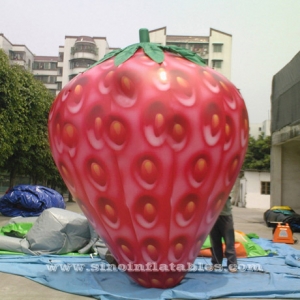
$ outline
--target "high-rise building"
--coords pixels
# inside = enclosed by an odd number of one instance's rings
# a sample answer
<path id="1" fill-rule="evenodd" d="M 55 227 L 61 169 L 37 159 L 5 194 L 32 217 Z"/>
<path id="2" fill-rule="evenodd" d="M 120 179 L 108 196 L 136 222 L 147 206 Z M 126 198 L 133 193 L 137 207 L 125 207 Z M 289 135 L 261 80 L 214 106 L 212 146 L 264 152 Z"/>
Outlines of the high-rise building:
<path id="1" fill-rule="evenodd" d="M 73 36 L 65 36 L 64 46 L 59 46 L 58 56 L 34 56 L 28 48 L 24 45 L 15 45 L 9 42 L 3 34 L 0 34 L 0 46 L 9 56 L 11 63 L 19 63 L 32 72 L 37 79 L 42 81 L 49 90 L 54 94 L 58 94 L 62 87 L 75 76 L 86 69 L 94 63 L 99 60 L 107 53 L 115 48 L 110 48 L 105 37 Z M 163 27 L 149 32 L 151 42 L 166 45 L 174 45 L 188 49 L 200 55 L 206 62 L 208 66 L 214 68 L 225 76 L 230 80 L 231 71 L 232 35 L 214 29 L 210 29 L 210 36 L 197 36 L 167 35 L 167 28 Z"/>

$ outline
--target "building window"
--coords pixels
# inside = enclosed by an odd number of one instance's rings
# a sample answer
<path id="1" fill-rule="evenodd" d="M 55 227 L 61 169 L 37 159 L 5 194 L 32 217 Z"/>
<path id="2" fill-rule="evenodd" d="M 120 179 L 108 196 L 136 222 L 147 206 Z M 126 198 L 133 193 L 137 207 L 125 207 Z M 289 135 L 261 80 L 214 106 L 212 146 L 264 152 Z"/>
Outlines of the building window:
<path id="1" fill-rule="evenodd" d="M 203 59 L 205 64 L 208 65 L 208 59 Z"/>
<path id="2" fill-rule="evenodd" d="M 187 43 L 177 42 L 166 42 L 167 47 L 168 46 L 172 46 L 172 45 L 183 48 L 187 48 Z"/>
<path id="3" fill-rule="evenodd" d="M 54 89 L 48 89 L 52 95 L 56 96 L 56 90 Z"/>
<path id="4" fill-rule="evenodd" d="M 76 42 L 75 46 L 71 48 L 71 54 L 73 55 L 78 52 L 85 52 L 92 53 L 96 55 L 98 55 L 98 49 L 95 44 L 87 43 L 80 43 Z"/>
<path id="5" fill-rule="evenodd" d="M 222 60 L 212 60 L 212 68 L 219 69 L 223 68 L 222 67 Z"/>
<path id="6" fill-rule="evenodd" d="M 213 44 L 213 52 L 218 52 L 218 53 L 222 52 L 223 46 L 223 44 Z"/>
<path id="7" fill-rule="evenodd" d="M 21 60 L 25 61 L 26 57 L 26 53 L 22 51 L 12 51 L 10 50 L 9 52 L 9 56 L 10 60 Z"/>
<path id="8" fill-rule="evenodd" d="M 266 182 L 262 181 L 261 184 L 261 194 L 266 195 L 270 195 L 270 182 Z"/>
<path id="9" fill-rule="evenodd" d="M 200 55 L 200 56 L 204 56 L 204 55 L 208 54 L 209 50 L 208 52 L 209 44 L 207 43 L 193 43 L 185 42 L 187 43 L 179 42 L 168 42 L 165 44 L 170 45 L 172 45 L 187 49 Z"/>
<path id="10" fill-rule="evenodd" d="M 33 65 L 33 69 L 36 70 L 40 69 L 41 70 L 53 70 L 57 69 L 57 63 L 55 62 L 34 62 Z"/>
<path id="11" fill-rule="evenodd" d="M 78 59 L 70 61 L 70 69 L 79 68 L 88 68 L 97 61 L 94 60 L 86 59 Z"/>
<path id="12" fill-rule="evenodd" d="M 56 76 L 46 75 L 34 75 L 35 79 L 39 80 L 40 81 L 45 84 L 55 84 L 56 82 Z"/>

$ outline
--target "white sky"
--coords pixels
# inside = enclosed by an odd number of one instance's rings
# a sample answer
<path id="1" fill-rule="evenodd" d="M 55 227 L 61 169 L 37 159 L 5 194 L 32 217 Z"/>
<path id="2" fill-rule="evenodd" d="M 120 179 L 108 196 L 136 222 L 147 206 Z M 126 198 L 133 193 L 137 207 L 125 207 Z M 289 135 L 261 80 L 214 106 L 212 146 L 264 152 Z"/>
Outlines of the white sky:
<path id="1" fill-rule="evenodd" d="M 251 123 L 259 123 L 270 118 L 271 107 L 270 102 L 272 77 L 290 61 L 300 50 L 300 0 L 0 0 L 0 31 L 13 44 L 24 44 L 36 55 L 58 56 L 58 46 L 64 45 L 65 35 L 82 35 L 102 37 L 106 37 L 110 47 L 124 47 L 139 42 L 139 28 L 146 28 L 152 30 L 167 26 L 167 35 L 203 35 L 208 36 L 210 27 L 232 35 L 233 40 L 232 51 L 232 70 L 231 81 L 240 89 L 246 103 Z"/>

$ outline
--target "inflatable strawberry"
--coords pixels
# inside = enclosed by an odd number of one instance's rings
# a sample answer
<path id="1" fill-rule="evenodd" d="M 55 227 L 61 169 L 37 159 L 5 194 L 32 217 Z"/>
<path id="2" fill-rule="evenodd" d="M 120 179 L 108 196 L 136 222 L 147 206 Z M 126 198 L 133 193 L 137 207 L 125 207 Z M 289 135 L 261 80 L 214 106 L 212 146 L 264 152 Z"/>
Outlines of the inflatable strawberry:
<path id="1" fill-rule="evenodd" d="M 175 46 L 163 46 L 149 42 L 149 32 L 143 28 L 140 32 L 140 43 L 109 53 L 90 68 L 73 79 L 63 88 L 53 103 L 49 116 L 49 137 L 51 150 L 57 167 L 69 190 L 94 228 L 106 243 L 122 269 L 136 282 L 145 287 L 169 288 L 178 284 L 184 277 L 189 267 L 193 262 L 223 206 L 234 184 L 242 165 L 248 142 L 248 116 L 244 102 L 239 92 L 229 80 L 204 64 L 203 60 L 195 53 Z"/>

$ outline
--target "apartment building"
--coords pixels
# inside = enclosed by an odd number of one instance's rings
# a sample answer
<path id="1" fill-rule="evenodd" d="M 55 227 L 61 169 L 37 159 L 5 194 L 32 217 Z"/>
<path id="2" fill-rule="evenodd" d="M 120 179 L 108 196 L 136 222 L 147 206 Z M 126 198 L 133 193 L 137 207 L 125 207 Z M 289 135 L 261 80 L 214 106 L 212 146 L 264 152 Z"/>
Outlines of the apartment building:
<path id="1" fill-rule="evenodd" d="M 22 66 L 26 69 L 30 71 L 32 71 L 32 64 L 34 60 L 34 54 L 26 47 L 28 46 L 17 44 L 13 44 L 5 37 L 3 33 L 0 33 L 0 49 L 3 49 L 4 51 L 8 56 L 11 63 L 14 63 Z"/>
<path id="2" fill-rule="evenodd" d="M 57 82 L 57 89 L 59 90 L 69 81 L 78 74 L 84 71 L 93 64 L 97 61 L 101 59 L 105 54 L 112 50 L 109 47 L 107 41 L 105 37 L 74 36 L 65 36 L 65 41 L 64 46 L 59 46 L 59 60 L 57 66 L 58 71 Z"/>
<path id="3" fill-rule="evenodd" d="M 59 57 L 53 56 L 34 56 L 34 61 L 32 65 L 32 71 L 36 79 L 41 81 L 46 87 L 49 91 L 51 91 L 55 96 L 58 92 L 59 88 L 57 81 L 57 77 L 61 71 L 58 67 Z"/>
<path id="4" fill-rule="evenodd" d="M 110 48 L 105 37 L 73 36 L 65 36 L 64 46 L 59 46 L 58 52 L 58 56 L 36 56 L 24 45 L 17 45 L 13 44 L 2 34 L 0 34 L 0 47 L 6 52 L 10 59 L 11 63 L 17 63 L 23 66 L 32 72 L 37 79 L 43 82 L 46 87 L 54 94 L 58 94 L 61 89 L 75 76 L 103 57 L 107 53 L 116 48 Z M 163 27 L 149 32 L 151 42 L 166 45 L 174 45 L 188 49 L 199 54 L 206 62 L 208 66 L 214 68 L 225 76 L 230 80 L 231 71 L 232 35 L 214 29 L 210 29 L 210 36 L 195 36 L 167 35 L 167 27 Z"/>
<path id="5" fill-rule="evenodd" d="M 225 76 L 230 80 L 231 76 L 231 65 L 232 43 L 232 35 L 210 28 L 210 36 L 197 36 L 167 35 L 167 29 L 168 28 L 164 27 L 159 29 L 153 30 L 149 32 L 150 36 L 150 41 L 156 43 L 164 45 L 175 45 L 184 48 L 188 49 L 198 54 L 205 60 L 207 65 L 215 69 L 219 72 Z"/>

